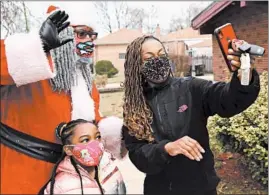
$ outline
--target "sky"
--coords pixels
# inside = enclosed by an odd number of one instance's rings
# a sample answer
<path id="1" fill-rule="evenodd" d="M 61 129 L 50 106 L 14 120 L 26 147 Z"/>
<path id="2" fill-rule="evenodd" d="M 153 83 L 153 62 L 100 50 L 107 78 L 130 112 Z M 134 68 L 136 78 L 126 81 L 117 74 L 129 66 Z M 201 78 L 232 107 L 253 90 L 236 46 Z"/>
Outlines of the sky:
<path id="1" fill-rule="evenodd" d="M 103 30 L 101 25 L 98 19 L 98 16 L 95 9 L 93 1 L 26 1 L 25 3 L 30 10 L 33 16 L 40 18 L 46 18 L 46 12 L 49 5 L 54 5 L 59 7 L 64 10 L 69 14 L 71 22 L 80 20 L 86 23 L 94 26 L 96 30 L 99 34 L 99 38 L 109 34 Z M 182 10 L 186 9 L 190 4 L 197 3 L 203 7 L 205 7 L 213 1 L 152 1 L 126 1 L 129 6 L 135 8 L 142 8 L 149 9 L 153 4 L 157 9 L 157 17 L 153 19 L 155 19 L 162 29 L 166 29 L 169 27 L 169 23 L 172 16 L 178 16 L 182 15 Z"/>

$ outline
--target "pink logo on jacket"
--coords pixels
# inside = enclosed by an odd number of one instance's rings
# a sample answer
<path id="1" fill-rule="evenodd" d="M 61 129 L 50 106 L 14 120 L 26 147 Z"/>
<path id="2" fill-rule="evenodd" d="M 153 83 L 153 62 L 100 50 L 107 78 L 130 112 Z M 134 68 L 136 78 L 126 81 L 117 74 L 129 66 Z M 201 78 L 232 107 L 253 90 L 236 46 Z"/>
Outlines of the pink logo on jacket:
<path id="1" fill-rule="evenodd" d="M 188 106 L 184 104 L 185 105 L 180 106 L 177 112 L 180 112 L 181 113 L 187 110 L 188 108 Z"/>

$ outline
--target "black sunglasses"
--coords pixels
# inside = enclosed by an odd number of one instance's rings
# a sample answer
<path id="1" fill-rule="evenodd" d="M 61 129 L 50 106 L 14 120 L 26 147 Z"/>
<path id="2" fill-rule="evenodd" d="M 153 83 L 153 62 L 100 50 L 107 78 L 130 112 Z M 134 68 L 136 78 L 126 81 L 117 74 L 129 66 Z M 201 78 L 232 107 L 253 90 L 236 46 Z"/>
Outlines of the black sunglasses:
<path id="1" fill-rule="evenodd" d="M 90 31 L 80 30 L 76 30 L 74 31 L 79 39 L 81 39 L 90 38 L 94 40 L 97 39 L 98 33 L 96 32 Z"/>

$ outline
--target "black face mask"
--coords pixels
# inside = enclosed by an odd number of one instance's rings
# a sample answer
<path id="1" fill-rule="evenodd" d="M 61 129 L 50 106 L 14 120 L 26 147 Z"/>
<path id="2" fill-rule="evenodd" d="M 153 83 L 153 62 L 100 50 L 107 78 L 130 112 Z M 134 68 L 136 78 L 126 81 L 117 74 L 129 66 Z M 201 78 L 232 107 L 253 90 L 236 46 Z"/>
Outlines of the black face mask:
<path id="1" fill-rule="evenodd" d="M 165 56 L 166 57 L 162 57 L 152 58 L 144 63 L 144 65 L 141 70 L 141 73 L 146 80 L 156 84 L 159 84 L 165 82 L 168 78 L 170 74 L 171 70 L 170 61 L 169 63 L 169 58 Z"/>

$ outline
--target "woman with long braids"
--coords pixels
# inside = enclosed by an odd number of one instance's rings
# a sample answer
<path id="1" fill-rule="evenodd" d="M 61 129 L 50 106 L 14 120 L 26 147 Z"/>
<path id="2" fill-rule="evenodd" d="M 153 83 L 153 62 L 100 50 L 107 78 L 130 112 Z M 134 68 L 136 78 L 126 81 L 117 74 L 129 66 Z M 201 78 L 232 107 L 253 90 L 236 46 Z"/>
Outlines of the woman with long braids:
<path id="1" fill-rule="evenodd" d="M 237 70 L 229 83 L 219 82 L 214 84 L 210 81 L 194 78 L 174 78 L 171 74 L 171 69 L 168 57 L 164 47 L 158 39 L 152 36 L 144 36 L 136 39 L 128 46 L 124 65 L 125 73 L 124 122 L 123 135 L 130 159 L 135 166 L 141 171 L 147 174 L 144 183 L 144 194 L 147 195 L 213 195 L 217 194 L 216 189 L 219 181 L 214 168 L 214 160 L 212 152 L 209 145 L 209 138 L 206 125 L 208 117 L 217 114 L 223 117 L 231 117 L 241 112 L 250 106 L 256 99 L 260 89 L 259 76 L 255 69 L 252 69 L 250 77 L 250 83 L 247 87 L 240 84 L 240 74 Z M 228 56 L 235 70 L 239 69 L 241 64 L 238 55 L 238 47 L 240 42 L 234 40 Z"/>
<path id="2" fill-rule="evenodd" d="M 126 189 L 120 171 L 114 163 L 112 155 L 110 153 L 106 152 L 102 143 L 100 133 L 95 124 L 82 119 L 78 119 L 67 123 L 60 123 L 56 129 L 56 135 L 62 141 L 63 147 L 63 152 L 61 157 L 53 169 L 51 178 L 47 184 L 40 190 L 39 194 L 103 194 L 126 194 Z"/>

